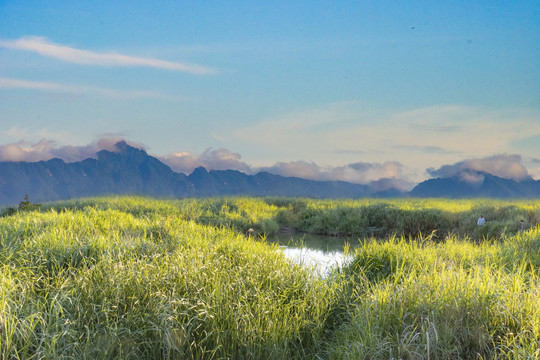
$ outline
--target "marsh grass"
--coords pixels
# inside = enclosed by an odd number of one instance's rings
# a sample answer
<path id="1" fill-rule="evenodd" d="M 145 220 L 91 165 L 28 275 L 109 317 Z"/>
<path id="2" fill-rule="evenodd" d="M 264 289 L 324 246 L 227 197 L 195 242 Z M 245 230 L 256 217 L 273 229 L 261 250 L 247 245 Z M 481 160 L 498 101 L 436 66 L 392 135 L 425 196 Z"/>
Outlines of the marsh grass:
<path id="1" fill-rule="evenodd" d="M 236 198 L 165 200 L 134 197 L 105 197 L 44 204 L 38 211 L 18 212 L 0 218 L 0 359 L 399 359 L 519 359 L 540 357 L 540 230 L 533 226 L 521 235 L 509 227 L 523 215 L 531 226 L 537 217 L 539 204 L 480 201 L 334 201 L 274 198 L 264 199 Z M 354 261 L 322 278 L 286 259 L 277 247 L 266 243 L 263 236 L 284 225 L 320 231 L 357 232 L 368 236 L 394 233 L 385 239 L 370 239 L 351 251 Z M 481 211 L 492 225 L 477 231 L 475 214 Z M 452 224 L 444 237 L 440 235 L 443 224 Z M 410 237 L 395 229 L 412 228 Z M 245 234 L 247 227 L 256 229 L 254 236 Z M 383 226 L 391 226 L 392 230 L 379 230 Z M 381 224 L 369 234 L 373 224 Z"/>
<path id="2" fill-rule="evenodd" d="M 99 202 L 68 209 L 49 209 L 43 212 L 20 213 L 0 220 L 1 238 L 0 261 L 2 265 L 0 279 L 1 285 L 0 358 L 104 358 L 302 358 L 311 354 L 320 347 L 324 310 L 328 305 L 327 288 L 322 280 L 312 278 L 308 271 L 298 266 L 292 266 L 276 248 L 261 242 L 252 241 L 225 227 L 212 227 L 185 220 L 178 211 L 152 210 L 142 204 L 126 213 L 113 201 L 110 209 Z"/>
<path id="3" fill-rule="evenodd" d="M 393 236 L 415 238 L 432 234 L 434 239 L 442 240 L 450 236 L 480 240 L 501 238 L 505 236 L 512 236 L 518 233 L 520 220 L 524 220 L 528 229 L 533 228 L 540 224 L 540 200 L 494 200 L 486 199 L 464 200 L 432 199 L 392 199 L 324 200 L 273 197 L 265 198 L 232 197 L 171 200 L 164 201 L 149 198 L 119 196 L 73 200 L 42 205 L 45 211 L 50 208 L 57 209 L 79 210 L 91 207 L 97 209 L 117 210 L 139 217 L 161 216 L 166 214 L 206 225 L 227 227 L 244 234 L 251 228 L 255 236 L 273 236 L 282 228 L 294 229 L 304 233 L 365 238 L 385 238 Z M 481 214 L 487 219 L 486 226 L 477 226 L 476 221 Z"/>
<path id="4" fill-rule="evenodd" d="M 390 358 L 411 359 L 451 359 L 538 358 L 540 354 L 540 285 L 537 266 L 539 237 L 538 230 L 534 230 L 518 238 L 512 238 L 504 242 L 486 242 L 478 244 L 451 239 L 442 244 L 428 241 L 393 238 L 386 242 L 375 242 L 367 243 L 356 251 L 355 258 L 350 267 L 344 270 L 343 278 L 354 278 L 350 286 L 357 287 L 361 284 L 367 290 L 358 292 L 350 300 L 354 305 L 350 320 L 334 333 L 329 359 L 386 359 Z"/>

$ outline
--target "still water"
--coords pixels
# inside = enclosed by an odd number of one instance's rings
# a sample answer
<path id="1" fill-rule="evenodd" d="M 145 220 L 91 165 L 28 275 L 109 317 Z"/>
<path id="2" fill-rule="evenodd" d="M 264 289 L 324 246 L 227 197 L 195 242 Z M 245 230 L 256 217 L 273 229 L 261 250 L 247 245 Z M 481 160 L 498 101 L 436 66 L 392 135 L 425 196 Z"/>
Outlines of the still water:
<path id="1" fill-rule="evenodd" d="M 269 238 L 267 241 L 278 244 L 286 256 L 297 263 L 311 269 L 317 274 L 324 276 L 328 274 L 333 268 L 342 266 L 348 262 L 351 258 L 351 254 L 344 254 L 347 247 L 351 250 L 360 245 L 359 239 L 301 234 L 290 234 L 286 235 L 279 235 Z"/>

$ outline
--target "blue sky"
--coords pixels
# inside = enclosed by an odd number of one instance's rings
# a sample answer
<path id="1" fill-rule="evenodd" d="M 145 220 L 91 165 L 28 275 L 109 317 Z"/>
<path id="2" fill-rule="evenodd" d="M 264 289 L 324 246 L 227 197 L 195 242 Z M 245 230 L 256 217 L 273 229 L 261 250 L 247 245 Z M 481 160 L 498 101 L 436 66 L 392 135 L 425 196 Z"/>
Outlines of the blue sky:
<path id="1" fill-rule="evenodd" d="M 71 162 L 108 146 L 120 138 L 146 149 L 178 171 L 189 173 L 195 166 L 238 169 L 249 173 L 262 170 L 317 179 L 340 179 L 363 183 L 381 178 L 394 178 L 404 187 L 435 175 L 438 170 L 459 169 L 465 164 L 475 164 L 475 169 L 507 176 L 526 173 L 540 180 L 540 3 L 536 1 L 449 1 L 442 3 L 430 1 L 233 1 L 229 2 L 145 1 L 0 1 L 0 160 L 44 160 L 57 155 Z"/>

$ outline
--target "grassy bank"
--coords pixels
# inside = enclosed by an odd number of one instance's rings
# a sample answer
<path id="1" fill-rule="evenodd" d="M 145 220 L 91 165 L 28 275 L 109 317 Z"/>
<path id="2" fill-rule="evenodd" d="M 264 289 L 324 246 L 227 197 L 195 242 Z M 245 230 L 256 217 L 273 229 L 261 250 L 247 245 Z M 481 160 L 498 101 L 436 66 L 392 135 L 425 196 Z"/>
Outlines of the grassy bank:
<path id="1" fill-rule="evenodd" d="M 360 238 L 415 237 L 431 235 L 436 239 L 442 240 L 449 236 L 474 239 L 488 239 L 512 236 L 518 233 L 520 220 L 524 220 L 527 228 L 534 228 L 540 224 L 540 200 L 524 200 L 510 201 L 482 199 L 469 200 L 413 199 L 397 199 L 325 200 L 286 198 L 252 198 L 242 197 L 174 200 L 159 202 L 151 206 L 141 203 L 132 197 L 86 199 L 57 203 L 53 205 L 44 204 L 45 210 L 49 206 L 79 209 L 89 206 L 99 209 L 116 209 L 138 216 L 146 213 L 167 212 L 186 220 L 191 220 L 204 225 L 225 226 L 241 233 L 245 233 L 252 228 L 255 234 L 270 236 L 276 234 L 280 228 L 291 228 L 304 233 L 355 237 Z M 475 224 L 481 214 L 487 219 L 485 226 L 480 227 Z"/>
<path id="2" fill-rule="evenodd" d="M 306 231 L 310 229 L 332 229 L 342 223 L 352 228 L 357 220 L 372 214 L 392 214 L 392 219 L 438 213 L 436 219 L 449 217 L 464 229 L 475 228 L 476 212 L 481 210 L 490 223 L 511 224 L 525 213 L 529 224 L 534 221 L 539 203 L 474 201 L 319 201 L 303 199 L 261 199 L 239 198 L 166 201 L 133 197 L 85 199 L 47 204 L 39 208 L 0 217 L 0 359 L 8 359 L 292 359 L 451 359 L 540 358 L 540 231 L 532 227 L 522 235 L 507 231 L 490 240 L 472 242 L 452 234 L 448 238 L 395 236 L 368 242 L 354 250 L 352 263 L 324 279 L 316 278 L 306 269 L 290 263 L 277 248 L 244 233 L 250 227 L 260 234 L 274 232 L 281 226 L 295 226 Z M 325 227 L 309 227 L 326 218 L 332 219 Z"/>
<path id="3" fill-rule="evenodd" d="M 386 200 L 367 199 L 361 200 L 321 200 L 299 199 L 267 199 L 268 203 L 279 208 L 277 220 L 280 224 L 287 224 L 304 232 L 330 235 L 385 238 L 391 236 L 419 237 L 434 234 L 434 238 L 443 239 L 448 236 L 466 237 L 475 239 L 494 238 L 516 234 L 519 230 L 520 220 L 524 220 L 530 229 L 540 225 L 540 201 L 536 200 L 527 201 L 477 200 L 402 199 Z M 482 227 L 475 225 L 480 214 L 487 219 L 486 225 Z"/>

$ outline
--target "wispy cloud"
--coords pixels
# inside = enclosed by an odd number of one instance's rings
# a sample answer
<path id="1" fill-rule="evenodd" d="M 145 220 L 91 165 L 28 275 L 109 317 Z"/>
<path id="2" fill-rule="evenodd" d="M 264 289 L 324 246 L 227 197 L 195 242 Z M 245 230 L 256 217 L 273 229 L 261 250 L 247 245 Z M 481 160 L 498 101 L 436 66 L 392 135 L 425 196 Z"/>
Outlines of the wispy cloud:
<path id="1" fill-rule="evenodd" d="M 64 45 L 57 44 L 49 41 L 43 37 L 24 37 L 16 40 L 0 40 L 0 47 L 18 50 L 22 50 L 34 52 L 44 56 L 55 58 L 64 61 L 77 64 L 101 66 L 109 67 L 113 66 L 126 67 L 149 67 L 168 70 L 185 72 L 200 75 L 204 75 L 216 73 L 216 69 L 194 64 L 175 62 L 151 58 L 138 57 L 113 53 L 100 53 L 87 50 L 83 50 Z"/>
<path id="2" fill-rule="evenodd" d="M 271 117 L 244 127 L 232 130 L 229 136 L 237 141 L 253 145 L 259 148 L 264 147 L 271 149 L 273 153 L 294 154 L 300 158 L 309 159 L 309 154 L 313 152 L 313 143 L 319 149 L 327 153 L 338 151 L 344 151 L 350 154 L 356 154 L 365 150 L 356 146 L 340 146 L 344 143 L 339 141 L 335 142 L 328 136 L 339 130 L 361 125 L 367 127 L 371 126 L 369 117 L 371 113 L 364 108 L 361 103 L 353 101 L 343 101 L 310 108 L 305 108 Z"/>
<path id="3" fill-rule="evenodd" d="M 43 139 L 51 140 L 55 142 L 68 143 L 80 140 L 79 136 L 73 134 L 66 130 L 61 128 L 51 129 L 46 127 L 38 129 L 32 129 L 25 127 L 14 126 L 6 130 L 0 131 L 0 136 L 5 135 L 7 138 L 14 139 L 20 143 L 30 144 L 31 143 L 36 143 Z"/>
<path id="4" fill-rule="evenodd" d="M 427 152 L 431 153 L 448 154 L 457 154 L 457 152 L 455 151 L 449 151 L 439 146 L 432 146 L 412 145 L 398 145 L 394 146 L 394 148 L 399 150 L 400 149 L 407 151 L 411 151 L 423 153 Z"/>
<path id="5" fill-rule="evenodd" d="M 201 166 L 206 168 L 209 170 L 224 170 L 229 169 L 247 172 L 251 172 L 250 166 L 241 160 L 241 155 L 237 153 L 234 153 L 226 149 L 207 149 L 201 154 L 195 154 L 188 152 L 176 152 L 168 154 L 164 156 L 158 156 L 159 159 L 170 167 L 173 171 L 189 174 L 196 168 Z"/>
<path id="6" fill-rule="evenodd" d="M 417 181 L 425 179 L 425 169 L 431 166 L 440 166 L 472 157 L 484 157 L 500 153 L 521 153 L 532 157 L 533 141 L 523 141 L 524 137 L 540 135 L 540 114 L 537 109 L 517 108 L 491 108 L 455 105 L 444 105 L 399 111 L 380 109 L 370 109 L 360 103 L 348 102 L 329 104 L 305 111 L 295 111 L 230 131 L 230 136 L 237 144 L 245 143 L 278 155 L 284 160 L 293 161 L 291 154 L 300 159 L 315 160 L 321 164 L 352 163 L 359 161 L 374 163 L 383 163 L 389 160 L 400 161 L 410 172 L 409 176 Z"/>
<path id="7" fill-rule="evenodd" d="M 340 166 L 320 166 L 313 162 L 303 161 L 293 161 L 289 162 L 279 162 L 271 166 L 258 168 L 257 171 L 265 171 L 274 174 L 290 177 L 297 177 L 314 180 L 323 181 L 345 181 L 353 183 L 366 184 L 371 184 L 378 181 L 377 190 L 385 190 L 391 188 L 396 188 L 402 190 L 409 190 L 414 185 L 405 179 L 403 172 L 404 166 L 398 162 L 392 161 L 381 163 L 358 162 Z"/>
<path id="8" fill-rule="evenodd" d="M 178 101 L 189 101 L 192 100 L 186 97 L 164 95 L 158 92 L 129 90 L 120 90 L 104 88 L 62 84 L 53 82 L 42 82 L 8 78 L 0 78 L 0 89 L 21 89 L 51 92 L 59 92 L 75 94 L 91 94 L 118 99 L 145 98 L 153 98 Z"/>
<path id="9" fill-rule="evenodd" d="M 60 146 L 55 140 L 49 139 L 42 139 L 36 142 L 30 142 L 23 140 L 13 143 L 0 145 L 0 161 L 13 162 L 23 161 L 30 162 L 45 161 L 54 158 L 59 158 L 67 162 L 75 162 L 90 158 L 96 158 L 96 153 L 102 150 L 117 151 L 115 144 L 119 141 L 125 141 L 123 138 L 114 136 L 105 136 L 87 145 L 75 146 L 70 145 Z M 144 148 L 144 146 L 135 142 L 127 141 L 129 145 L 139 148 Z"/>

